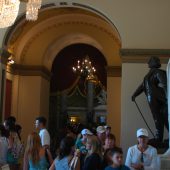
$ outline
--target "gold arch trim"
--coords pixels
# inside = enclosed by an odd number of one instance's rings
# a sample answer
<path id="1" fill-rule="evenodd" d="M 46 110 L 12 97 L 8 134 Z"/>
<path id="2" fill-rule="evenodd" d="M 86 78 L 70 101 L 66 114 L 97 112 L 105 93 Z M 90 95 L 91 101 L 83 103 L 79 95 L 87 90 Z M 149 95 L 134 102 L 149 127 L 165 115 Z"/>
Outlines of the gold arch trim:
<path id="1" fill-rule="evenodd" d="M 67 22 L 62 22 L 57 24 L 53 24 L 53 25 L 47 27 L 36 34 L 32 37 L 30 39 L 25 46 L 21 54 L 22 58 L 21 57 L 21 62 L 23 61 L 25 56 L 26 56 L 27 52 L 33 41 L 34 41 L 38 38 L 48 30 L 49 31 L 51 29 L 56 28 L 60 26 L 73 25 L 82 25 L 89 26 L 95 28 L 96 28 L 102 32 L 106 34 L 114 40 L 112 41 L 115 41 L 117 45 L 118 43 L 119 48 L 121 47 L 121 43 L 120 41 L 115 35 L 104 28 L 96 24 L 80 21 L 82 22 L 78 21 L 77 22 L 75 21 L 73 22 L 69 21 Z"/>

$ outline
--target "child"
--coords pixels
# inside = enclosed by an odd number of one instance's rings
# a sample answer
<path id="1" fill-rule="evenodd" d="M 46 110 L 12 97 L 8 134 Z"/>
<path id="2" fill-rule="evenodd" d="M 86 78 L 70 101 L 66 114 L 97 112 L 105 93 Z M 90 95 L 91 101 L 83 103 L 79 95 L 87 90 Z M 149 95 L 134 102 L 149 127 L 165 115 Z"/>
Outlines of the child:
<path id="1" fill-rule="evenodd" d="M 112 149 L 111 150 L 111 158 L 113 163 L 111 163 L 113 164 L 105 168 L 105 170 L 130 170 L 127 166 L 123 165 L 123 153 L 121 148 L 116 147 Z"/>

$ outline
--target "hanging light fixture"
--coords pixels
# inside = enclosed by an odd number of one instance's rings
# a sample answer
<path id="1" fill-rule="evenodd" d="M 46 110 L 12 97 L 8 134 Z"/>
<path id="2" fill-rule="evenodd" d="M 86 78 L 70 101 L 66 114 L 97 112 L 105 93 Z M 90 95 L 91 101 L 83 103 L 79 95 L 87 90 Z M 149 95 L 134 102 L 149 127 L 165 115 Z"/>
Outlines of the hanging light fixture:
<path id="1" fill-rule="evenodd" d="M 18 14 L 20 2 L 19 0 L 0 0 L 0 28 L 3 28 L 11 26 L 15 21 L 16 18 Z"/>
<path id="2" fill-rule="evenodd" d="M 42 0 L 28 0 L 28 2 L 26 6 L 26 19 L 29 20 L 34 21 L 38 19 L 38 11 L 41 7 Z"/>
<path id="3" fill-rule="evenodd" d="M 95 67 L 93 67 L 91 62 L 89 58 L 89 56 L 86 56 L 81 63 L 78 59 L 77 64 L 75 67 L 72 67 L 73 72 L 74 72 L 80 76 L 81 76 L 81 75 L 86 77 L 86 79 L 93 82 L 97 82 L 97 78 L 95 74 L 96 70 Z"/>
<path id="4" fill-rule="evenodd" d="M 12 55 L 8 58 L 8 64 L 11 65 L 15 63 L 15 62 Z"/>
<path id="5" fill-rule="evenodd" d="M 11 26 L 15 21 L 17 17 L 19 10 L 20 1 L 24 1 L 22 0 L 0 0 L 0 28 L 3 28 Z M 38 11 L 41 7 L 42 0 L 28 0 L 26 7 L 26 19 L 29 20 L 33 21 L 37 20 L 38 16 Z"/>

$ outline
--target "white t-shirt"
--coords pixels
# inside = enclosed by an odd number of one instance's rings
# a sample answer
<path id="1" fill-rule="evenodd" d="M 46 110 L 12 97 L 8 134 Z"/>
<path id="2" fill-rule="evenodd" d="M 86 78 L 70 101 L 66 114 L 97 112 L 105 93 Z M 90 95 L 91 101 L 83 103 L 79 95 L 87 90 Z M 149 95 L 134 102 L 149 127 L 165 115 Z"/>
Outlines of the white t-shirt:
<path id="1" fill-rule="evenodd" d="M 8 139 L 5 137 L 0 137 L 0 164 L 6 164 L 7 160 L 7 156 L 8 146 Z"/>
<path id="2" fill-rule="evenodd" d="M 41 137 L 41 142 L 42 146 L 47 145 L 51 146 L 50 145 L 50 136 L 48 131 L 46 130 L 48 129 L 41 129 L 39 133 L 40 139 Z"/>
<path id="3" fill-rule="evenodd" d="M 147 170 L 158 170 L 159 168 L 157 160 L 158 160 L 157 157 L 157 150 L 153 147 L 149 145 L 147 149 L 144 151 L 143 156 L 144 169 Z M 130 166 L 132 165 L 130 164 L 137 164 L 141 163 L 141 152 L 138 148 L 137 145 L 135 145 L 133 146 L 128 149 L 125 165 L 129 167 L 132 170 L 136 170 Z"/>

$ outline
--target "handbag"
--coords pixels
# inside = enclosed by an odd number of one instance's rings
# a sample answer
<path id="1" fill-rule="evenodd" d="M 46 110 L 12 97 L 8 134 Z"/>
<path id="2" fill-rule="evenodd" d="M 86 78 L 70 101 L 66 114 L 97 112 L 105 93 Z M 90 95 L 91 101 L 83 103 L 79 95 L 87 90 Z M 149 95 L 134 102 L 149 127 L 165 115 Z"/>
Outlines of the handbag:
<path id="1" fill-rule="evenodd" d="M 1 169 L 2 170 L 10 170 L 10 168 L 8 164 L 6 164 L 2 166 Z"/>
<path id="2" fill-rule="evenodd" d="M 69 170 L 75 170 L 76 168 L 76 167 L 78 160 L 78 156 L 74 156 L 70 162 L 69 166 Z"/>
<path id="3" fill-rule="evenodd" d="M 18 159 L 14 157 L 14 155 L 11 150 L 8 150 L 7 155 L 7 163 L 12 164 L 17 164 L 18 160 Z"/>
<path id="4" fill-rule="evenodd" d="M 47 161 L 48 165 L 48 168 L 50 168 L 51 164 L 50 166 L 49 154 L 48 156 L 48 151 L 49 150 L 45 149 L 45 157 Z"/>

